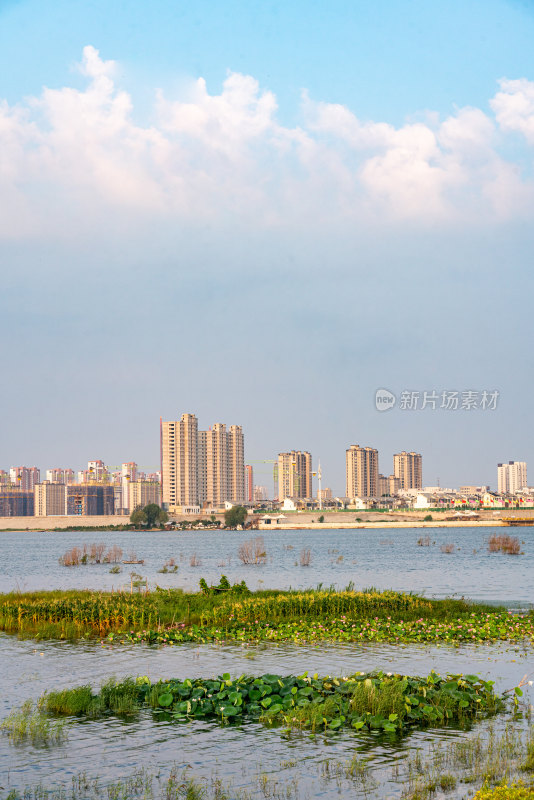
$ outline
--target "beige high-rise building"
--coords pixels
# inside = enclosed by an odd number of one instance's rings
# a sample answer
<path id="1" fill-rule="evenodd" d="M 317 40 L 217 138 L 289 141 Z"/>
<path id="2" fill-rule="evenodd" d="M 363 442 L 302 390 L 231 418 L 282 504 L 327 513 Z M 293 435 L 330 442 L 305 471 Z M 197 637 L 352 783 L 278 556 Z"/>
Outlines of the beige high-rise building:
<path id="1" fill-rule="evenodd" d="M 376 497 L 379 491 L 378 470 L 378 451 L 370 447 L 361 447 L 357 445 L 353 445 L 346 450 L 346 496 L 349 498 L 355 498 Z"/>
<path id="2" fill-rule="evenodd" d="M 147 505 L 153 503 L 161 506 L 161 487 L 159 482 L 145 481 L 131 481 L 128 486 L 129 502 L 128 508 L 131 511 L 139 507 L 143 508 Z"/>
<path id="3" fill-rule="evenodd" d="M 199 502 L 217 506 L 228 500 L 235 503 L 244 503 L 245 497 L 244 438 L 241 426 L 232 425 L 227 431 L 225 423 L 217 423 L 207 431 L 199 431 L 198 443 Z"/>
<path id="4" fill-rule="evenodd" d="M 400 489 L 402 490 L 422 488 L 422 455 L 414 452 L 408 452 L 404 451 L 394 455 L 394 474 L 400 481 Z"/>
<path id="5" fill-rule="evenodd" d="M 198 422 L 196 416 L 192 414 L 183 414 L 179 421 L 161 421 L 161 455 L 162 477 L 162 501 L 166 508 L 172 511 L 178 506 L 189 506 L 198 504 Z"/>
<path id="6" fill-rule="evenodd" d="M 229 427 L 228 436 L 227 452 L 228 456 L 228 479 L 229 501 L 236 503 L 242 503 L 246 501 L 245 478 L 244 447 L 244 436 L 241 426 L 233 425 Z"/>
<path id="7" fill-rule="evenodd" d="M 508 493 L 515 494 L 527 486 L 527 466 L 526 462 L 509 461 L 511 462 L 498 464 L 498 493 L 503 494 Z"/>
<path id="8" fill-rule="evenodd" d="M 220 505 L 229 499 L 228 474 L 228 437 L 225 424 L 216 422 L 205 434 L 205 444 L 206 450 L 205 461 L 206 465 L 205 472 L 205 501 L 214 506 Z"/>
<path id="9" fill-rule="evenodd" d="M 278 454 L 278 500 L 282 502 L 285 498 L 300 499 L 312 499 L 312 461 L 311 454 L 307 451 L 293 451 Z"/>
<path id="10" fill-rule="evenodd" d="M 34 512 L 35 516 L 61 516 L 66 515 L 66 491 L 66 485 L 61 483 L 54 483 L 47 481 L 34 485 Z"/>
<path id="11" fill-rule="evenodd" d="M 166 508 L 173 511 L 176 507 L 209 504 L 217 507 L 227 500 L 237 503 L 245 502 L 244 438 L 241 426 L 232 425 L 227 431 L 225 423 L 217 423 L 206 431 L 199 431 L 196 416 L 185 413 L 179 422 L 161 422 L 162 500 Z"/>

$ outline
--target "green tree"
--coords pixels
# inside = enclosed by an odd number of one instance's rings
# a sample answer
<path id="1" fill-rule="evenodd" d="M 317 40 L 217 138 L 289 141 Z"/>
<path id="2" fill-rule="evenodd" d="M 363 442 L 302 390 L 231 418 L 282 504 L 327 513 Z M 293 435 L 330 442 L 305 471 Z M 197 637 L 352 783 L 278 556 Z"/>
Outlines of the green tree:
<path id="1" fill-rule="evenodd" d="M 155 503 L 152 503 L 145 506 L 143 510 L 145 516 L 147 527 L 150 529 L 156 525 L 165 523 L 168 519 L 168 514 Z"/>
<path id="2" fill-rule="evenodd" d="M 130 517 L 130 522 L 138 528 L 146 527 L 148 529 L 164 523 L 168 520 L 168 514 L 155 503 L 152 503 L 145 506 L 144 508 L 138 507 L 133 511 Z"/>
<path id="3" fill-rule="evenodd" d="M 143 527 L 146 523 L 146 518 L 145 513 L 143 508 L 137 507 L 131 514 L 130 521 L 135 527 L 139 528 Z"/>
<path id="4" fill-rule="evenodd" d="M 224 515 L 225 522 L 225 526 L 229 528 L 235 528 L 239 525 L 244 525 L 248 513 L 246 508 L 238 505 L 239 506 L 234 506 L 226 511 Z"/>

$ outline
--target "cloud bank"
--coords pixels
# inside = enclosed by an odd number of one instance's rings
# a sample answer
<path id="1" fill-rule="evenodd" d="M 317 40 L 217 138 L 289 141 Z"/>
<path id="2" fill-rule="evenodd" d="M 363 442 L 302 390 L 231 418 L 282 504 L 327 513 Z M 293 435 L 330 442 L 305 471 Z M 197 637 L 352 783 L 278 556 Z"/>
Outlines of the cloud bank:
<path id="1" fill-rule="evenodd" d="M 41 95 L 12 106 L 0 103 L 0 237 L 7 239 L 64 235 L 100 224 L 105 218 L 152 219 L 208 224 L 232 219 L 267 227 L 296 223 L 366 225 L 389 223 L 431 224 L 499 221 L 533 216 L 534 185 L 531 175 L 521 165 L 530 161 L 534 139 L 534 83 L 525 79 L 503 80 L 489 104 L 490 112 L 466 106 L 442 121 L 435 113 L 397 127 L 378 121 L 362 121 L 346 106 L 315 101 L 303 93 L 298 126 L 286 127 L 278 121 L 276 97 L 250 76 L 229 72 L 220 94 L 211 96 L 202 78 L 191 84 L 186 98 L 172 99 L 157 91 L 150 125 L 136 123 L 131 96 L 116 84 L 114 62 L 102 60 L 96 48 L 87 45 L 79 68 L 86 81 L 85 88 L 44 89 Z"/>

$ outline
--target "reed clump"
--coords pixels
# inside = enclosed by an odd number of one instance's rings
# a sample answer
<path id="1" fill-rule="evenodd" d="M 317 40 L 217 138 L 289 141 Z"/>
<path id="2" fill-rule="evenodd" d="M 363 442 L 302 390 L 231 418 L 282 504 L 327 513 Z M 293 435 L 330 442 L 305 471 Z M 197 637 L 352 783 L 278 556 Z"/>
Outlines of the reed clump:
<path id="1" fill-rule="evenodd" d="M 80 547 L 76 546 L 67 551 L 58 560 L 61 565 L 68 567 L 91 564 L 115 564 L 120 562 L 123 552 L 119 546 L 113 545 L 106 550 L 106 545 L 103 543 L 93 543 L 91 544 L 84 544 Z"/>
<path id="2" fill-rule="evenodd" d="M 494 534 L 490 536 L 488 543 L 488 550 L 491 552 L 500 552 L 512 555 L 519 555 L 521 552 L 521 547 L 519 539 L 516 537 L 505 534 Z"/>
<path id="3" fill-rule="evenodd" d="M 238 556 L 242 563 L 246 565 L 262 565 L 266 563 L 267 559 L 267 555 L 264 540 L 262 536 L 257 536 L 250 540 L 245 541 L 241 543 L 238 549 Z"/>
<path id="4" fill-rule="evenodd" d="M 300 566 L 306 567 L 310 566 L 312 561 L 312 556 L 310 548 L 302 548 L 300 555 Z"/>
<path id="5" fill-rule="evenodd" d="M 417 545 L 421 547 L 428 547 L 431 545 L 431 541 L 430 536 L 426 535 L 428 536 L 422 537 L 420 537 L 417 541 Z"/>

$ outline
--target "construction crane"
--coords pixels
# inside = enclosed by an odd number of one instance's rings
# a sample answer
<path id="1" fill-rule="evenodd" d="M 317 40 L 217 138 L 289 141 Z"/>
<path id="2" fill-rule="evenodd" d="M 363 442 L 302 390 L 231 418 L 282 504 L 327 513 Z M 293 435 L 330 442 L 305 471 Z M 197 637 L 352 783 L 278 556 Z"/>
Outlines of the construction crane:
<path id="1" fill-rule="evenodd" d="M 273 464 L 273 499 L 277 498 L 278 492 L 278 459 L 262 459 L 260 460 L 248 460 L 247 463 L 250 464 Z"/>

